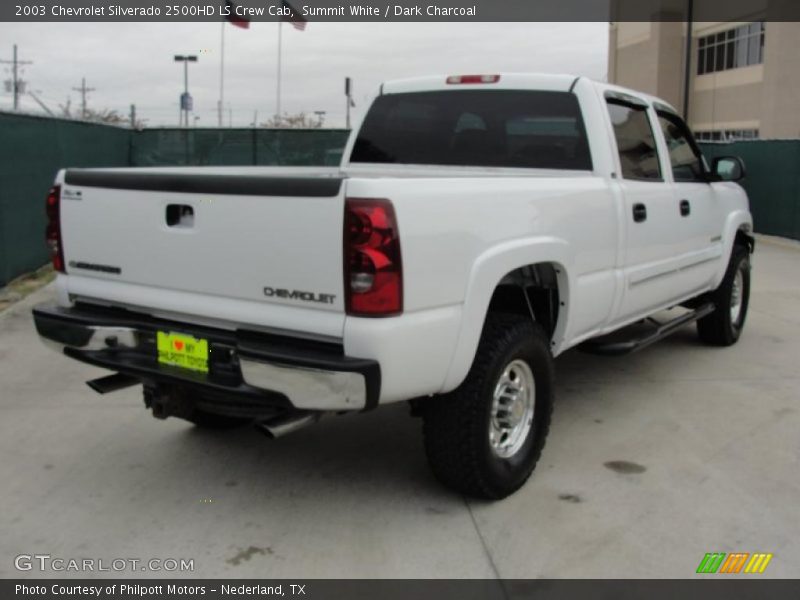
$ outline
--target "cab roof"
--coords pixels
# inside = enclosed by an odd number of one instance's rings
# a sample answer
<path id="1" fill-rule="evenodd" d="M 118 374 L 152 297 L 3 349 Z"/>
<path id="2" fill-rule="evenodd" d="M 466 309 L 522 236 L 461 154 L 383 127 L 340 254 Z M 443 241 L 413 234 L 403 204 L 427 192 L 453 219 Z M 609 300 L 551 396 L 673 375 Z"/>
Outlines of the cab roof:
<path id="1" fill-rule="evenodd" d="M 501 73 L 492 74 L 470 74 L 472 73 L 427 76 L 388 81 L 381 85 L 380 94 L 387 94 L 468 89 L 546 90 L 568 92 L 575 88 L 578 82 L 587 82 L 604 92 L 608 91 L 631 96 L 644 100 L 649 104 L 659 104 L 675 111 L 674 107 L 664 100 L 639 91 L 603 82 L 598 82 L 585 77 L 568 74 L 520 73 Z M 482 77 L 486 81 L 479 81 Z"/>

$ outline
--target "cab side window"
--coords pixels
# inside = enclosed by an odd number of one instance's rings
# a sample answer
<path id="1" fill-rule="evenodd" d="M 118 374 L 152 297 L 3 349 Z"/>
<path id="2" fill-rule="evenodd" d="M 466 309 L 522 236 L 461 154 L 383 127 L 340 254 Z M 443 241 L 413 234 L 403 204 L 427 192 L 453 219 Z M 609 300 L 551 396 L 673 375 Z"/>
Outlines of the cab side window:
<path id="1" fill-rule="evenodd" d="M 615 135 L 621 166 L 623 178 L 628 179 L 650 181 L 663 181 L 662 177 L 655 138 L 647 112 L 646 107 L 629 104 L 608 98 L 608 108 Z"/>
<path id="2" fill-rule="evenodd" d="M 659 112 L 659 121 L 669 152 L 669 157 L 673 173 L 673 177 L 676 182 L 706 182 L 702 156 L 688 128 L 680 118 L 669 113 Z"/>

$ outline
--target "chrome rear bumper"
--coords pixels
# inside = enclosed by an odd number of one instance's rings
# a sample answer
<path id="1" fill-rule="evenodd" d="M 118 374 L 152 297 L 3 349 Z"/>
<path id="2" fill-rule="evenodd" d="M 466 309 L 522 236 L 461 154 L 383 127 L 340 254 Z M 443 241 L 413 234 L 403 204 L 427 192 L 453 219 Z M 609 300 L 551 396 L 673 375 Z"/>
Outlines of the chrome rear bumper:
<path id="1" fill-rule="evenodd" d="M 281 395 L 296 409 L 320 411 L 348 411 L 369 409 L 377 405 L 380 391 L 380 367 L 375 361 L 345 357 L 342 345 L 312 342 L 250 331 L 228 331 L 163 320 L 128 311 L 84 306 L 69 309 L 54 306 L 36 307 L 33 312 L 38 334 L 48 345 L 75 359 L 137 377 L 143 381 L 179 383 L 212 388 L 218 392 Z M 205 374 L 159 365 L 155 348 L 156 331 L 185 333 L 209 341 L 209 373 Z"/>

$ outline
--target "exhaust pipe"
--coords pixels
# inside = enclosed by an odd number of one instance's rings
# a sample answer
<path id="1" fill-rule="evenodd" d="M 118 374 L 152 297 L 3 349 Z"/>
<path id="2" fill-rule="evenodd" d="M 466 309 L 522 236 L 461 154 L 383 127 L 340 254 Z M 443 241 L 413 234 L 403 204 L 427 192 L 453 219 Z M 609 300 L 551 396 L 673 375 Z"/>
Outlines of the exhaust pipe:
<path id="1" fill-rule="evenodd" d="M 298 411 L 266 421 L 257 424 L 257 427 L 271 439 L 276 439 L 315 423 L 323 416 L 324 412 L 310 411 Z"/>
<path id="2" fill-rule="evenodd" d="M 111 375 L 88 381 L 87 385 L 96 392 L 100 394 L 104 394 L 130 387 L 141 383 L 141 379 L 120 373 L 116 373 Z"/>

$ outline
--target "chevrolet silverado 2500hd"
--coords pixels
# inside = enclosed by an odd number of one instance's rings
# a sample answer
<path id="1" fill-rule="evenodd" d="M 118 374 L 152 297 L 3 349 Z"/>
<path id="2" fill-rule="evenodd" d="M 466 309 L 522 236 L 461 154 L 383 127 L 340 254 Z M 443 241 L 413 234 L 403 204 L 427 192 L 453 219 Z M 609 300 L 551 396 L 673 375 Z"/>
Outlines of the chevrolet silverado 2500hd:
<path id="1" fill-rule="evenodd" d="M 37 332 L 69 357 L 116 372 L 88 383 L 100 393 L 143 383 L 145 403 L 157 417 L 178 416 L 205 427 L 225 427 L 253 421 L 274 437 L 316 421 L 322 414 L 366 411 L 383 404 L 410 400 L 413 414 L 422 415 L 425 451 L 437 479 L 460 492 L 491 498 L 505 497 L 525 483 L 540 455 L 549 427 L 553 398 L 553 357 L 579 344 L 598 352 L 622 353 L 641 348 L 693 320 L 703 341 L 724 347 L 738 341 L 748 307 L 752 221 L 745 192 L 735 183 L 745 172 L 737 158 L 723 158 L 707 164 L 686 124 L 667 102 L 626 89 L 569 76 L 505 74 L 422 78 L 384 83 L 346 146 L 341 168 L 177 168 L 61 170 L 47 199 L 47 236 L 57 276 L 57 305 L 34 309 Z M 670 307 L 676 310 L 649 330 L 626 328 Z"/>

